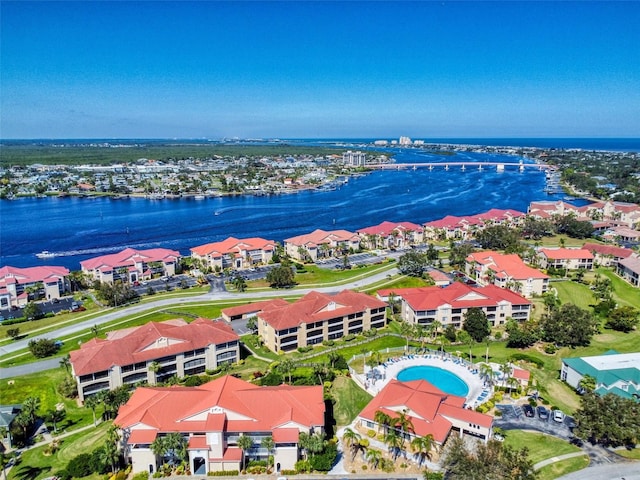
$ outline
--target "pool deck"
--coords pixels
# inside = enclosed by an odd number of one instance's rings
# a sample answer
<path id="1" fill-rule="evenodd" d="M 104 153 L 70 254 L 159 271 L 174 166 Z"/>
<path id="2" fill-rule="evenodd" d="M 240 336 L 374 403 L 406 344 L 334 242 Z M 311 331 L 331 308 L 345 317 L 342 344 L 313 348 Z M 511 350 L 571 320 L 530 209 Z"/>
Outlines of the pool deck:
<path id="1" fill-rule="evenodd" d="M 485 383 L 479 372 L 479 366 L 468 362 L 458 357 L 445 353 L 431 353 L 423 355 L 410 354 L 390 359 L 373 369 L 365 365 L 363 374 L 356 374 L 357 383 L 373 396 L 377 395 L 391 379 L 396 379 L 399 372 L 407 368 L 415 366 L 428 366 L 439 367 L 456 375 L 467 384 L 469 391 L 466 397 L 466 404 L 473 408 L 489 400 L 493 393 L 491 387 Z M 376 374 L 377 378 L 371 378 L 371 370 L 377 370 Z"/>

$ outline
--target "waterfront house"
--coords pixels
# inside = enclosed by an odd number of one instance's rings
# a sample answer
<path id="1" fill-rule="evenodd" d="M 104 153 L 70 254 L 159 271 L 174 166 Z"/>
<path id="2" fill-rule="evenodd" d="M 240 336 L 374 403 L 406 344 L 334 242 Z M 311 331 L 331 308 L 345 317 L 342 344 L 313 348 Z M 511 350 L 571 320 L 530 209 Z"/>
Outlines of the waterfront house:
<path id="1" fill-rule="evenodd" d="M 262 310 L 257 314 L 258 334 L 266 346 L 274 352 L 295 350 L 300 347 L 317 344 L 327 340 L 335 340 L 351 334 L 357 334 L 375 328 L 383 328 L 386 323 L 386 310 L 387 304 L 369 295 L 348 290 L 344 290 L 334 295 L 312 291 L 289 305 Z"/>
<path id="2" fill-rule="evenodd" d="M 463 326 L 465 315 L 470 308 L 480 308 L 485 314 L 492 327 L 504 325 L 510 317 L 517 321 L 525 321 L 530 318 L 532 303 L 527 299 L 518 293 L 492 285 L 481 287 L 472 287 L 460 282 L 455 282 L 443 288 L 434 286 L 400 289 L 393 290 L 394 295 L 401 301 L 401 316 L 404 322 L 428 326 L 437 321 L 444 328 L 451 324 L 458 329 Z"/>
<path id="3" fill-rule="evenodd" d="M 595 379 L 596 387 L 594 392 L 600 395 L 612 393 L 625 398 L 632 398 L 640 401 L 640 352 L 620 354 L 613 350 L 602 355 L 585 357 L 562 358 L 561 379 L 574 388 L 578 388 L 582 379 L 587 375 Z"/>
<path id="4" fill-rule="evenodd" d="M 620 260 L 627 258 L 634 254 L 633 250 L 610 245 L 590 243 L 585 243 L 582 248 L 591 252 L 594 256 L 594 262 L 604 266 L 616 266 Z"/>
<path id="5" fill-rule="evenodd" d="M 416 437 L 422 437 L 432 435 L 435 443 L 442 448 L 452 433 L 462 436 L 468 435 L 487 442 L 492 436 L 493 417 L 465 408 L 466 398 L 445 393 L 425 380 L 418 380 L 403 382 L 393 379 L 381 390 L 357 416 L 357 422 L 363 429 L 380 431 L 394 426 L 387 427 L 379 424 L 376 420 L 376 412 L 381 412 L 392 418 L 398 418 L 399 414 L 405 414 L 413 426 L 413 431 L 402 431 L 396 427 L 398 434 L 403 436 L 409 443 Z"/>
<path id="6" fill-rule="evenodd" d="M 419 225 L 409 222 L 397 222 L 384 221 L 378 225 L 372 226 L 358 230 L 357 231 L 363 245 L 368 249 L 372 250 L 380 248 L 383 249 L 401 249 L 406 248 L 412 245 L 417 245 L 423 241 L 423 227 Z"/>
<path id="7" fill-rule="evenodd" d="M 466 259 L 465 269 L 467 275 L 481 285 L 491 284 L 517 292 L 528 298 L 545 293 L 548 289 L 549 276 L 525 264 L 517 254 L 506 255 L 493 251 L 484 251 L 470 254 Z"/>
<path id="8" fill-rule="evenodd" d="M 535 217 L 542 218 L 551 218 L 554 216 L 564 216 L 570 214 L 575 216 L 578 220 L 585 221 L 607 221 L 613 226 L 625 226 L 629 228 L 633 228 L 640 223 L 640 206 L 635 204 L 630 203 L 610 201 L 602 202 L 595 202 L 581 207 L 577 207 L 562 201 L 536 201 L 530 203 L 528 210 L 529 214 Z"/>
<path id="9" fill-rule="evenodd" d="M 9 266 L 0 267 L 0 308 L 21 307 L 25 306 L 30 299 L 44 298 L 48 300 L 58 299 L 70 292 L 71 288 L 68 276 L 70 272 L 67 268 L 60 266 L 43 266 L 24 268 L 20 268 Z M 28 297 L 31 291 L 32 298 Z"/>
<path id="10" fill-rule="evenodd" d="M 238 270 L 249 268 L 258 264 L 267 264 L 272 260 L 273 254 L 276 248 L 276 242 L 272 240 L 267 240 L 259 237 L 240 239 L 230 237 L 225 240 L 220 242 L 211 243 L 191 248 L 191 254 L 192 258 L 203 261 L 210 268 L 216 270 L 223 270 L 227 268 Z"/>
<path id="11" fill-rule="evenodd" d="M 151 444 L 158 438 L 171 433 L 179 433 L 187 442 L 189 470 L 195 475 L 206 475 L 211 472 L 226 471 L 240 473 L 244 451 L 238 446 L 238 439 L 243 435 L 251 438 L 255 445 L 245 453 L 247 459 L 267 461 L 272 454 L 276 471 L 294 469 L 300 455 L 299 435 L 325 431 L 325 407 L 322 386 L 284 386 L 261 387 L 231 376 L 224 376 L 196 387 L 146 387 L 137 389 L 126 404 L 121 407 L 114 422 L 121 432 L 125 460 L 132 465 L 133 474 L 141 472 L 155 473 L 163 461 L 151 451 Z M 270 451 L 261 446 L 262 439 L 270 436 L 276 446 Z"/>
<path id="12" fill-rule="evenodd" d="M 616 273 L 626 281 L 632 285 L 636 287 L 640 287 L 640 259 L 637 255 L 633 255 L 633 256 L 620 260 L 618 264 Z"/>
<path id="13" fill-rule="evenodd" d="M 179 252 L 172 250 L 161 248 L 138 250 L 131 248 L 127 248 L 118 253 L 91 258 L 80 263 L 82 271 L 92 279 L 105 283 L 113 283 L 120 280 L 126 283 L 133 283 L 150 279 L 156 276 L 174 276 L 181 257 Z"/>
<path id="14" fill-rule="evenodd" d="M 299 261 L 307 261 L 314 262 L 319 259 L 342 255 L 360 249 L 360 237 L 355 233 L 344 230 L 325 231 L 320 229 L 317 229 L 311 233 L 289 238 L 284 240 L 284 246 L 286 254 Z"/>
<path id="15" fill-rule="evenodd" d="M 103 390 L 113 389 L 123 385 L 134 385 L 140 382 L 157 383 L 175 375 L 179 377 L 203 373 L 207 370 L 212 370 L 224 363 L 235 363 L 240 359 L 239 337 L 226 322 L 199 318 L 190 323 L 178 319 L 161 322 L 150 322 L 142 326 L 129 328 L 108 333 L 106 339 L 95 338 L 81 345 L 80 349 L 70 352 L 70 358 L 73 375 L 77 383 L 80 401 Z"/>
<path id="16" fill-rule="evenodd" d="M 460 217 L 451 215 L 448 215 L 441 219 L 427 222 L 423 225 L 424 229 L 424 236 L 425 240 L 434 240 L 465 239 L 469 237 L 468 232 L 469 226 L 464 217 Z"/>
<path id="17" fill-rule="evenodd" d="M 560 269 L 573 270 L 582 269 L 591 270 L 593 267 L 594 256 L 589 250 L 574 248 L 539 248 L 538 253 L 541 267 L 545 269 L 553 268 Z"/>

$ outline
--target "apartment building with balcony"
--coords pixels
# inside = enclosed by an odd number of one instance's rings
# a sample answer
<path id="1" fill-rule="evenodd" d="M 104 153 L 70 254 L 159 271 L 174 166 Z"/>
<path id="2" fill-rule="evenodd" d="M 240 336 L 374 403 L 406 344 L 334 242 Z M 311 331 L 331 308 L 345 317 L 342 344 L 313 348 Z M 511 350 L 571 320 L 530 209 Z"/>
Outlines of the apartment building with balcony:
<path id="1" fill-rule="evenodd" d="M 182 255 L 177 251 L 161 248 L 138 250 L 131 248 L 126 248 L 120 252 L 113 254 L 95 257 L 80 262 L 82 272 L 92 279 L 105 283 L 112 283 L 118 280 L 128 283 L 132 283 L 153 278 L 155 276 L 174 276 Z"/>
<path id="2" fill-rule="evenodd" d="M 582 248 L 591 252 L 594 257 L 594 263 L 604 266 L 617 266 L 619 261 L 630 257 L 634 255 L 634 251 L 628 248 L 624 248 L 610 245 L 591 243 L 585 243 Z"/>
<path id="3" fill-rule="evenodd" d="M 576 270 L 580 269 L 591 270 L 593 269 L 594 256 L 589 250 L 573 248 L 540 248 L 538 251 L 538 256 L 540 260 L 540 266 L 545 269 L 554 268 L 559 269 Z"/>
<path id="4" fill-rule="evenodd" d="M 211 472 L 228 471 L 240 471 L 243 454 L 237 440 L 243 435 L 250 437 L 255 445 L 244 454 L 251 460 L 267 460 L 271 454 L 277 471 L 293 469 L 300 456 L 299 435 L 303 433 L 311 434 L 324 431 L 325 409 L 322 386 L 296 386 L 282 385 L 270 387 L 261 387 L 231 376 L 224 376 L 197 387 L 186 387 L 138 388 L 126 404 L 121 407 L 114 423 L 120 429 L 125 459 L 132 467 L 133 473 L 144 472 L 155 473 L 163 461 L 151 451 L 151 444 L 158 438 L 174 432 L 180 433 L 187 442 L 189 468 L 193 475 L 206 475 Z M 260 445 L 264 437 L 271 437 L 276 447 L 269 451 Z"/>
<path id="5" fill-rule="evenodd" d="M 386 324 L 386 303 L 366 294 L 345 290 L 333 295 L 313 291 L 298 300 L 285 306 L 262 311 L 257 314 L 258 334 L 268 348 L 275 352 L 294 350 L 298 348 L 321 343 L 326 340 L 335 340 L 350 334 L 357 334 L 375 328 L 383 328 Z"/>
<path id="6" fill-rule="evenodd" d="M 71 290 L 70 282 L 68 277 L 70 273 L 67 268 L 59 266 L 44 266 L 25 268 L 20 268 L 9 266 L 0 267 L 0 309 L 25 306 L 29 300 L 29 290 L 35 289 L 33 293 L 35 298 L 43 297 L 48 300 L 59 299 Z"/>
<path id="7" fill-rule="evenodd" d="M 191 248 L 191 257 L 195 259 L 203 261 L 206 265 L 212 269 L 217 270 L 231 269 L 236 270 L 246 269 L 259 264 L 267 264 L 271 261 L 277 245 L 275 241 L 256 237 L 252 238 L 240 239 L 230 237 L 220 242 L 210 243 Z"/>
<path id="8" fill-rule="evenodd" d="M 466 259 L 465 268 L 465 273 L 481 285 L 493 284 L 501 288 L 506 288 L 521 294 L 526 298 L 530 298 L 535 295 L 541 295 L 547 292 L 549 284 L 549 276 L 525 264 L 517 254 L 506 255 L 493 251 L 484 251 L 470 254 Z"/>
<path id="9" fill-rule="evenodd" d="M 314 262 L 319 259 L 342 255 L 350 251 L 359 249 L 360 245 L 360 237 L 355 233 L 344 230 L 325 231 L 318 229 L 311 233 L 289 238 L 284 240 L 284 246 L 286 254 L 299 261 L 309 261 Z"/>
<path id="10" fill-rule="evenodd" d="M 175 375 L 179 377 L 203 373 L 207 370 L 212 370 L 224 363 L 236 363 L 240 358 L 239 337 L 226 322 L 199 318 L 190 323 L 178 319 L 161 322 L 150 322 L 142 326 L 120 330 L 108 333 L 106 339 L 95 338 L 81 345 L 81 349 L 70 352 L 72 372 L 77 384 L 80 401 L 103 390 L 109 390 L 124 385 L 133 385 L 143 381 L 152 385 Z"/>
<path id="11" fill-rule="evenodd" d="M 408 222 L 395 222 L 385 221 L 380 224 L 364 228 L 357 231 L 362 243 L 366 248 L 371 250 L 380 248 L 384 249 L 399 248 L 404 248 L 421 243 L 423 240 L 423 226 Z"/>
<path id="12" fill-rule="evenodd" d="M 396 298 L 401 301 L 401 318 L 408 323 L 428 326 L 437 321 L 444 327 L 452 325 L 456 328 L 462 328 L 464 321 L 465 315 L 470 308 L 479 308 L 484 312 L 492 327 L 504 325 L 510 317 L 517 321 L 524 321 L 529 320 L 533 303 L 515 292 L 492 285 L 481 287 L 473 287 L 459 282 L 455 282 L 445 287 L 425 287 L 398 289 L 393 292 Z"/>

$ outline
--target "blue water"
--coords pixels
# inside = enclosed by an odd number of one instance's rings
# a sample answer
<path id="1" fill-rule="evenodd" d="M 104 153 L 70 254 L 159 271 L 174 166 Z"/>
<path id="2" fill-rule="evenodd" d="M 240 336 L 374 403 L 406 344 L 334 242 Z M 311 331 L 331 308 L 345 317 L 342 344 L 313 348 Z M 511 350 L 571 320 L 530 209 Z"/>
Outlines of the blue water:
<path id="1" fill-rule="evenodd" d="M 334 191 L 308 191 L 297 194 L 259 197 L 247 196 L 212 198 L 204 200 L 184 199 L 152 200 L 137 198 L 115 200 L 108 198 L 24 198 L 0 201 L 0 266 L 7 265 L 26 267 L 46 263 L 79 270 L 79 261 L 130 247 L 139 249 L 159 247 L 175 249 L 186 255 L 192 247 L 234 236 L 239 238 L 256 236 L 279 241 L 317 229 L 346 229 L 352 231 L 386 221 L 411 221 L 419 224 L 449 215 L 469 215 L 483 212 L 492 208 L 513 209 L 525 212 L 532 200 L 559 200 L 564 194 L 550 195 L 544 194 L 545 174 L 534 168 L 520 173 L 515 166 L 498 173 L 494 168 L 458 170 L 429 169 L 377 171 L 363 177 L 351 178 L 347 184 Z M 520 157 L 478 153 L 461 153 L 453 157 L 442 157 L 414 150 L 396 149 L 398 162 L 494 161 L 518 163 Z M 53 252 L 58 256 L 45 260 L 36 259 L 35 254 L 43 250 Z"/>
<path id="2" fill-rule="evenodd" d="M 468 385 L 456 375 L 448 371 L 438 367 L 430 366 L 413 366 L 400 371 L 397 376 L 398 381 L 407 382 L 417 380 L 425 380 L 444 392 L 457 396 L 466 397 L 469 391 Z"/>

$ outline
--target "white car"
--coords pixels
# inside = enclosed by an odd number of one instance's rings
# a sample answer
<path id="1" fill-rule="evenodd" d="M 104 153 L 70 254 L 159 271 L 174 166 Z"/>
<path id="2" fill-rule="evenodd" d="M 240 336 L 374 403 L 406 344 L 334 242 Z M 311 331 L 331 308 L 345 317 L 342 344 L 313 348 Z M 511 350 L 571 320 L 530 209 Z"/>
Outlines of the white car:
<path id="1" fill-rule="evenodd" d="M 563 422 L 565 418 L 565 414 L 560 410 L 554 410 L 553 413 L 553 420 L 559 423 L 561 423 Z"/>

